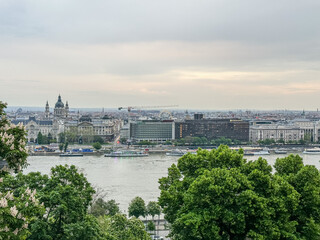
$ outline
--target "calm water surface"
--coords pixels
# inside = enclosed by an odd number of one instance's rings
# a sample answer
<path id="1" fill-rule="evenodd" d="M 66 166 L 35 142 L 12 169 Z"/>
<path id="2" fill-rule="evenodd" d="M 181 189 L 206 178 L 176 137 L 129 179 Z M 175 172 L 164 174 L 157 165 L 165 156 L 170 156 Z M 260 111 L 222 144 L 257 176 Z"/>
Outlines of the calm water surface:
<path id="1" fill-rule="evenodd" d="M 44 174 L 50 173 L 50 168 L 56 165 L 64 164 L 75 165 L 84 172 L 90 183 L 95 187 L 103 189 L 107 194 L 105 200 L 114 199 L 119 203 L 122 210 L 126 210 L 130 202 L 134 197 L 139 196 L 143 198 L 146 202 L 157 200 L 160 192 L 158 188 L 158 179 L 167 175 L 167 170 L 173 163 L 177 163 L 179 157 L 171 156 L 167 156 L 164 154 L 152 154 L 147 157 L 137 158 L 111 158 L 100 156 L 90 156 L 66 158 L 57 156 L 32 156 L 28 157 L 28 163 L 30 164 L 24 173 L 39 171 Z M 300 154 L 303 158 L 305 164 L 314 165 L 320 170 L 320 155 L 304 155 Z M 268 155 L 262 157 L 268 160 L 272 166 L 275 162 L 276 158 L 286 156 L 284 155 Z M 249 160 L 254 160 L 258 158 L 257 156 L 245 156 Z"/>

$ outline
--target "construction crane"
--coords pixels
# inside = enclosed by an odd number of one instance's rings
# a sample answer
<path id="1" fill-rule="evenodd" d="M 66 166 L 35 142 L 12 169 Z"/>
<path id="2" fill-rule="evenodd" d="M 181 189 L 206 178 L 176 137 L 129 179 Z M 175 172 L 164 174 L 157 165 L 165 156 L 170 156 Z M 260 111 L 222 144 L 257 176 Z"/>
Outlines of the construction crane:
<path id="1" fill-rule="evenodd" d="M 128 112 L 131 112 L 132 109 L 143 109 L 150 108 L 148 109 L 161 108 L 177 107 L 179 106 L 177 105 L 169 105 L 165 106 L 134 106 L 122 107 L 118 107 L 118 110 L 127 109 Z"/>

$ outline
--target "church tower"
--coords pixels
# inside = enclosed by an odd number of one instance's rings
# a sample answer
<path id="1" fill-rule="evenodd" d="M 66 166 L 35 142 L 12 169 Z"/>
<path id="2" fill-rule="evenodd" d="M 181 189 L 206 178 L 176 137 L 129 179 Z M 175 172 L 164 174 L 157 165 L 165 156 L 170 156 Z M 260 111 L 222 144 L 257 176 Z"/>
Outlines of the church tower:
<path id="1" fill-rule="evenodd" d="M 68 101 L 66 101 L 65 110 L 65 116 L 67 119 L 69 112 L 69 108 Z"/>
<path id="2" fill-rule="evenodd" d="M 49 116 L 50 114 L 48 101 L 46 102 L 45 113 L 45 117 L 48 118 L 49 118 Z"/>

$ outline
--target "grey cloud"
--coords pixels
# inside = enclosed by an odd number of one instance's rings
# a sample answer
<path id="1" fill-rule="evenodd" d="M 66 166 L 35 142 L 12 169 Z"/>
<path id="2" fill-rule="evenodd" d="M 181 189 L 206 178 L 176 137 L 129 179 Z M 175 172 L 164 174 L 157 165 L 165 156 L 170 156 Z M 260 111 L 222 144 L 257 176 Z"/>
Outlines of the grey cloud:
<path id="1" fill-rule="evenodd" d="M 48 40 L 56 40 L 64 42 L 81 42 L 92 43 L 115 42 L 148 41 L 246 41 L 254 43 L 275 42 L 294 42 L 304 40 L 313 40 L 319 38 L 319 30 L 318 26 L 319 20 L 320 3 L 316 0 L 297 1 L 287 0 L 274 1 L 256 0 L 231 0 L 227 1 L 219 0 L 179 0 L 171 1 L 167 0 L 157 1 L 144 0 L 92 1 L 77 0 L 64 1 L 60 0 L 54 1 L 12 1 L 6 0 L 4 4 L 0 5 L 0 24 L 3 34 L 13 34 L 19 36 L 34 34 Z"/>

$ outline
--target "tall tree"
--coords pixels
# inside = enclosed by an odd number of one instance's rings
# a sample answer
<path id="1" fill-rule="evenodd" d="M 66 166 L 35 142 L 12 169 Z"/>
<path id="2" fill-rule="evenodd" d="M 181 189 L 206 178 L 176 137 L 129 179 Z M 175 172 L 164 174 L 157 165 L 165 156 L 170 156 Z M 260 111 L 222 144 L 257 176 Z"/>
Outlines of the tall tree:
<path id="1" fill-rule="evenodd" d="M 100 217 L 99 220 L 102 229 L 104 229 L 105 233 L 105 238 L 103 239 L 110 240 L 151 240 L 151 238 L 147 232 L 145 231 L 145 227 L 143 223 L 139 219 L 133 218 L 129 219 L 123 214 L 119 214 L 119 213 L 113 216 L 108 216 Z"/>
<path id="2" fill-rule="evenodd" d="M 41 132 L 39 132 L 37 136 L 37 143 L 39 144 L 43 144 L 43 136 Z"/>
<path id="3" fill-rule="evenodd" d="M 31 235 L 28 239 L 66 239 L 66 235 L 71 234 L 71 229 L 77 230 L 80 226 L 84 227 L 92 223 L 86 223 L 87 220 L 91 222 L 91 218 L 87 218 L 87 210 L 92 198 L 94 190 L 83 174 L 78 172 L 77 168 L 74 166 L 60 166 L 52 167 L 50 176 L 39 173 L 30 173 L 26 175 L 20 173 L 15 176 L 11 176 L 7 181 L 2 183 L 0 190 L 6 189 L 10 189 L 20 196 L 25 190 L 26 186 L 36 190 L 35 195 L 44 206 L 46 210 L 44 214 L 32 222 L 30 224 Z M 68 228 L 68 234 L 66 231 Z"/>
<path id="4" fill-rule="evenodd" d="M 141 216 L 145 217 L 147 211 L 146 208 L 144 200 L 140 197 L 137 196 L 130 202 L 128 210 L 129 214 L 129 216 L 135 216 L 137 219 L 140 215 Z"/>
<path id="5" fill-rule="evenodd" d="M 89 212 L 93 215 L 97 217 L 100 216 L 108 215 L 113 216 L 118 213 L 120 213 L 119 204 L 114 200 L 113 199 L 106 202 L 101 198 L 98 198 L 92 205 Z"/>
<path id="6" fill-rule="evenodd" d="M 275 168 L 277 172 L 273 173 L 272 168 L 265 159 L 260 158 L 255 161 L 246 161 L 243 157 L 243 151 L 236 152 L 231 150 L 226 146 L 221 146 L 216 150 L 209 151 L 203 150 L 198 150 L 197 155 L 185 155 L 178 160 L 177 166 L 173 164 L 168 170 L 168 176 L 159 180 L 161 192 L 159 202 L 167 219 L 171 224 L 171 238 L 176 239 L 283 239 L 319 239 L 320 227 L 319 215 L 320 191 L 320 180 L 319 171 L 313 167 L 303 165 L 301 158 L 293 155 L 276 161 Z"/>
<path id="7" fill-rule="evenodd" d="M 26 159 L 27 155 L 25 147 L 26 141 L 26 132 L 24 127 L 21 123 L 17 126 L 13 124 L 8 120 L 4 111 L 7 105 L 0 101 L 0 230 L 0 239 L 26 239 L 30 234 L 29 224 L 44 213 L 44 207 L 41 205 L 36 197 L 36 191 L 30 189 L 25 186 L 24 187 L 20 194 L 13 189 L 6 186 L 12 183 L 13 176 L 9 174 L 13 171 L 16 173 L 20 172 L 27 164 Z"/>
<path id="8" fill-rule="evenodd" d="M 152 218 L 153 220 L 155 215 L 160 215 L 161 213 L 161 208 L 159 204 L 158 203 L 154 201 L 150 201 L 147 206 L 147 214 L 152 216 Z"/>

